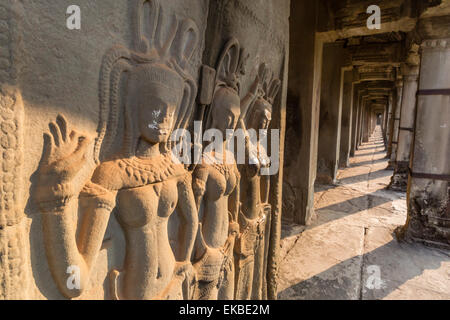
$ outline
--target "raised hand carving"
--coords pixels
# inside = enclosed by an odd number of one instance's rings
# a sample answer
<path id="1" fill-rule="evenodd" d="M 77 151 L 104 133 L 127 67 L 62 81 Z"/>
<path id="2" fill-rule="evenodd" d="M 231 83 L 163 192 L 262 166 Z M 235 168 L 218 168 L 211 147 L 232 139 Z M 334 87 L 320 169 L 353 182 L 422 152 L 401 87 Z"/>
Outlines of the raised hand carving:
<path id="1" fill-rule="evenodd" d="M 43 232 L 50 269 L 61 292 L 68 298 L 79 297 L 87 288 L 91 271 L 101 247 L 110 216 L 113 209 L 125 235 L 126 243 L 126 253 L 122 269 L 110 271 L 109 281 L 112 299 L 165 299 L 188 298 L 192 295 L 191 287 L 195 277 L 190 260 L 198 225 L 198 215 L 192 188 L 191 174 L 172 156 L 170 135 L 174 129 L 185 128 L 193 112 L 193 105 L 197 90 L 194 80 L 185 68 L 197 44 L 197 28 L 191 20 L 179 21 L 173 17 L 167 36 L 163 37 L 160 31 L 166 21 L 158 1 L 134 0 L 135 50 L 130 50 L 122 46 L 113 47 L 104 57 L 101 71 L 100 94 L 100 120 L 92 156 L 93 171 L 88 182 L 84 181 L 80 172 L 88 169 L 90 139 L 68 128 L 67 120 L 60 116 L 55 123 L 50 124 L 50 134 L 45 135 L 45 145 L 36 197 L 43 213 Z M 179 216 L 180 221 L 176 244 L 173 250 L 169 242 L 168 227 L 169 217 L 175 213 Z M 81 284 L 79 288 L 71 288 L 66 285 L 67 267 L 75 266 L 80 270 Z M 143 19 L 149 19 L 152 26 L 150 34 L 144 32 Z M 82 212 L 79 230 L 73 220 L 78 210 Z M 150 5 L 150 17 L 144 17 L 145 5 Z"/>
<path id="2" fill-rule="evenodd" d="M 79 194 L 86 181 L 77 182 L 75 178 L 86 163 L 86 156 L 87 148 L 91 140 L 79 133 L 68 128 L 66 119 L 59 114 L 55 122 L 49 123 L 50 133 L 44 133 L 44 148 L 39 175 L 39 187 L 37 191 L 37 195 L 43 210 L 48 205 L 52 206 L 54 201 L 59 202 L 62 204 L 70 198 Z"/>

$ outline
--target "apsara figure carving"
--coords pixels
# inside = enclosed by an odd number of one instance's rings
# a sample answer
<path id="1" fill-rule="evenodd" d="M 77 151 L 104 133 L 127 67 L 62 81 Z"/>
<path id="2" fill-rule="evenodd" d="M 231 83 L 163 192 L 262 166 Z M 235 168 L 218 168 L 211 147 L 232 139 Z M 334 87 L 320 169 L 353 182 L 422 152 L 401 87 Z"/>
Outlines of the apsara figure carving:
<path id="1" fill-rule="evenodd" d="M 240 234 L 235 247 L 236 259 L 236 299 L 246 300 L 251 299 L 262 300 L 265 289 L 264 283 L 267 261 L 268 241 L 267 232 L 270 224 L 271 208 L 269 203 L 270 175 L 260 175 L 260 168 L 270 166 L 270 162 L 265 145 L 260 143 L 264 138 L 260 135 L 267 133 L 272 117 L 272 105 L 281 84 L 280 80 L 275 78 L 265 64 L 261 64 L 259 70 L 259 79 L 261 84 L 257 100 L 249 108 L 244 118 L 246 130 L 254 130 L 255 138 L 259 132 L 259 138 L 254 141 L 248 139 L 246 144 L 248 157 L 252 159 L 254 164 L 248 164 L 240 166 L 241 178 L 240 190 L 241 208 L 239 215 Z"/>
<path id="2" fill-rule="evenodd" d="M 215 88 L 211 104 L 206 115 L 206 129 L 215 129 L 220 131 L 224 138 L 221 150 L 208 151 L 208 146 L 204 149 L 203 162 L 195 167 L 193 185 L 197 206 L 200 211 L 200 224 L 195 249 L 194 262 L 198 283 L 195 298 L 209 300 L 234 298 L 234 290 L 235 272 L 233 254 L 235 239 L 239 231 L 239 226 L 237 222 L 239 207 L 239 187 L 240 175 L 234 160 L 234 155 L 228 151 L 229 138 L 226 133 L 227 128 L 234 130 L 242 119 L 242 115 L 256 97 L 257 81 L 252 87 L 249 94 L 241 101 L 239 96 L 240 90 L 239 78 L 244 71 L 244 63 L 247 57 L 236 39 L 231 39 L 226 45 L 218 61 Z"/>
<path id="3" fill-rule="evenodd" d="M 197 89 L 194 80 L 185 69 L 197 45 L 198 32 L 193 20 L 178 21 L 175 17 L 168 28 L 164 28 L 164 16 L 157 1 L 135 0 L 134 25 L 135 42 L 133 51 L 121 46 L 114 47 L 105 55 L 102 66 L 100 85 L 100 114 L 99 135 L 95 141 L 93 173 L 89 179 L 80 178 L 82 170 L 90 165 L 87 154 L 91 139 L 69 128 L 66 120 L 61 115 L 50 126 L 51 134 L 45 134 L 45 148 L 40 171 L 37 198 L 43 214 L 43 230 L 48 260 L 52 274 L 61 292 L 68 298 L 78 297 L 87 286 L 91 270 L 101 246 L 109 218 L 113 208 L 125 235 L 126 243 L 125 261 L 121 270 L 111 270 L 110 279 L 112 299 L 161 299 L 190 298 L 189 289 L 193 274 L 190 260 L 198 225 L 198 215 L 192 189 L 191 175 L 171 154 L 170 134 L 174 129 L 185 128 L 191 116 Z M 168 232 L 168 219 L 175 211 L 181 219 L 175 253 L 170 246 Z M 81 271 L 81 287 L 70 290 L 66 285 L 68 266 L 78 266 Z M 83 213 L 79 231 L 73 219 L 78 210 Z M 144 5 L 149 5 L 150 17 L 144 16 Z M 117 148 L 117 141 L 122 141 L 122 148 Z M 164 37 L 162 30 L 168 30 Z"/>

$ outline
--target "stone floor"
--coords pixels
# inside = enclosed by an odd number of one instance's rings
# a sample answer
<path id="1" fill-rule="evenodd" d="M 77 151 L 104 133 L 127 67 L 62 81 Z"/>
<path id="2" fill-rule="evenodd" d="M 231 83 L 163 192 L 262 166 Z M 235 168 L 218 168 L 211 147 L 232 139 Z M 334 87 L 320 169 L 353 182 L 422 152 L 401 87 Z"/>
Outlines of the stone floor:
<path id="1" fill-rule="evenodd" d="M 316 187 L 315 198 L 316 217 L 313 223 L 307 227 L 284 224 L 283 229 L 279 289 L 279 299 L 450 299 L 450 252 L 426 247 L 420 244 L 399 243 L 393 236 L 393 230 L 398 226 L 404 224 L 406 217 L 406 194 L 385 190 L 393 172 L 385 169 L 388 165 L 379 127 L 369 141 L 364 144 L 351 161 L 350 167 L 339 172 L 337 185 L 320 185 Z"/>

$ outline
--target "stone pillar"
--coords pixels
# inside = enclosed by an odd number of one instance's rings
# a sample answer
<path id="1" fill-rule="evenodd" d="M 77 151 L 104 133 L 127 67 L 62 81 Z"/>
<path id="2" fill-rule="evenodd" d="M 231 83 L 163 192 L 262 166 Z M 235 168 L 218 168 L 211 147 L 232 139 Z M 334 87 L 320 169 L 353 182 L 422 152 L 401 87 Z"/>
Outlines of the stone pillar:
<path id="1" fill-rule="evenodd" d="M 355 83 L 353 84 L 352 93 L 352 104 L 353 108 L 352 115 L 352 130 L 351 141 L 350 156 L 355 156 L 355 153 L 357 149 L 358 124 L 359 126 L 358 120 L 360 111 L 359 104 L 359 84 Z"/>
<path id="2" fill-rule="evenodd" d="M 342 110 L 341 131 L 340 154 L 339 167 L 345 168 L 349 166 L 350 149 L 351 145 L 352 129 L 353 131 L 352 122 L 353 111 L 352 98 L 352 92 L 353 70 L 344 71 L 344 79 L 342 99 Z"/>
<path id="3" fill-rule="evenodd" d="M 361 95 L 359 99 L 360 112 L 359 123 L 358 137 L 358 141 L 357 150 L 361 146 L 363 138 L 364 126 L 364 120 L 366 112 L 365 107 L 365 96 L 363 95 Z"/>
<path id="4" fill-rule="evenodd" d="M 402 100 L 403 82 L 402 80 L 397 80 L 396 85 L 396 99 L 394 115 L 393 122 L 392 141 L 391 154 L 390 159 L 388 164 L 388 168 L 391 169 L 395 168 L 396 155 L 397 153 L 398 137 L 400 120 L 401 102 Z"/>
<path id="5" fill-rule="evenodd" d="M 388 97 L 387 103 L 385 107 L 384 116 L 383 130 L 384 136 L 384 142 L 387 149 L 387 147 L 389 136 L 389 132 L 388 127 L 390 116 L 391 111 L 390 108 L 389 98 Z"/>
<path id="6" fill-rule="evenodd" d="M 317 22 L 318 2 L 304 1 L 292 1 L 291 9 L 290 30 L 290 53 L 292 57 L 289 62 L 288 98 L 287 103 L 285 155 L 289 155 L 285 159 L 283 194 L 283 219 L 291 220 L 299 224 L 308 224 L 314 213 L 314 183 L 316 178 L 317 166 L 318 138 L 319 123 L 322 57 L 323 43 L 316 38 L 315 34 Z"/>
<path id="7" fill-rule="evenodd" d="M 408 218 L 405 226 L 397 231 L 398 236 L 450 249 L 450 119 L 450 38 L 435 40 L 428 40 L 423 42 L 421 55 L 419 89 L 417 93 L 417 103 L 415 133 L 411 159 L 411 170 L 409 178 L 407 199 L 408 209 Z"/>
<path id="8" fill-rule="evenodd" d="M 370 110 L 370 115 L 369 126 L 370 128 L 369 137 L 373 134 L 376 124 L 376 117 L 374 112 L 371 108 Z"/>
<path id="9" fill-rule="evenodd" d="M 368 107 L 368 98 L 364 99 L 363 100 L 364 115 L 363 118 L 363 128 L 362 126 L 363 131 L 362 142 L 368 142 L 369 140 L 370 123 L 369 125 L 370 118 L 370 111 Z"/>
<path id="10" fill-rule="evenodd" d="M 390 159 L 392 151 L 392 139 L 393 131 L 394 111 L 394 105 L 393 92 L 391 91 L 388 98 L 388 113 L 387 130 L 386 128 L 387 134 L 387 150 L 386 159 Z"/>
<path id="11" fill-rule="evenodd" d="M 416 103 L 416 96 L 418 84 L 419 66 L 420 58 L 416 51 L 413 56 L 409 56 L 407 63 L 402 66 L 403 82 L 403 94 L 402 98 L 400 122 L 398 139 L 396 161 L 394 171 L 389 188 L 393 190 L 406 192 L 408 177 L 408 169 L 410 157 L 412 140 L 413 140 Z"/>
<path id="12" fill-rule="evenodd" d="M 342 68 L 346 63 L 347 55 L 342 42 L 324 44 L 322 72 L 320 113 L 318 159 L 317 178 L 320 183 L 335 183 L 337 174 L 339 162 L 341 128 L 342 106 L 343 78 Z"/>

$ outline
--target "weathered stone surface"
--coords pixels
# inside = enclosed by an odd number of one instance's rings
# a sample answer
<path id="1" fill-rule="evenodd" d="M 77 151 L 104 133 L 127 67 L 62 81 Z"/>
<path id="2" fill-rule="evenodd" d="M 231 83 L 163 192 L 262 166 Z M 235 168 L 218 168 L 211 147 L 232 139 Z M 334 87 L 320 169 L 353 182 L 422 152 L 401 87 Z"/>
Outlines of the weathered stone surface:
<path id="1" fill-rule="evenodd" d="M 281 199 L 289 34 L 288 29 L 289 1 L 211 1 L 207 0 L 179 1 L 78 1 L 81 12 L 81 30 L 71 30 L 66 27 L 66 4 L 22 3 L 8 0 L 0 5 L 0 97 L 3 163 L 0 221 L 0 298 L 62 299 L 183 299 L 202 298 L 251 299 L 272 298 L 276 295 L 277 259 L 280 235 Z M 209 176 L 219 175 L 203 182 L 208 188 L 204 191 L 197 173 L 203 170 L 171 161 L 169 151 L 173 146 L 168 137 L 176 129 L 192 129 L 194 120 L 204 120 L 215 128 L 226 125 L 223 129 L 277 129 L 281 131 L 276 174 L 254 178 L 236 165 L 210 168 Z M 231 185 L 228 191 L 216 190 L 222 205 L 206 214 L 215 184 L 221 185 L 223 179 Z M 213 263 L 208 263 L 200 241 L 205 240 L 209 250 L 218 252 Z M 240 99 L 242 108 L 232 117 L 236 123 L 227 125 L 224 120 Z M 212 115 L 213 106 L 218 106 L 219 113 Z M 257 168 L 272 165 L 265 160 Z M 218 223 L 223 227 L 222 234 L 215 228 Z M 208 290 L 217 284 L 217 293 Z"/>

